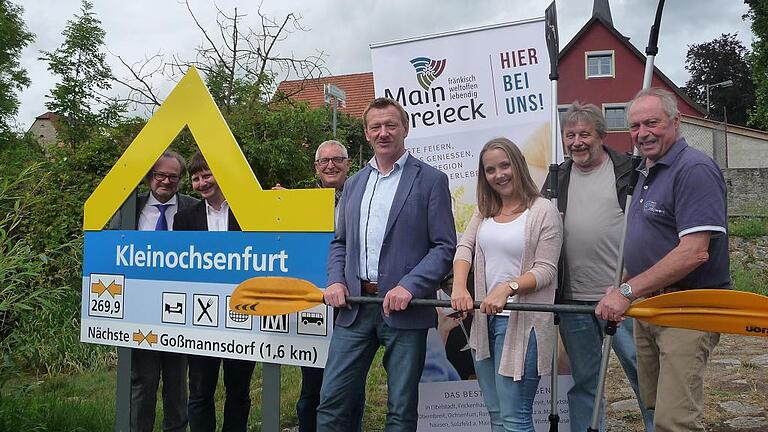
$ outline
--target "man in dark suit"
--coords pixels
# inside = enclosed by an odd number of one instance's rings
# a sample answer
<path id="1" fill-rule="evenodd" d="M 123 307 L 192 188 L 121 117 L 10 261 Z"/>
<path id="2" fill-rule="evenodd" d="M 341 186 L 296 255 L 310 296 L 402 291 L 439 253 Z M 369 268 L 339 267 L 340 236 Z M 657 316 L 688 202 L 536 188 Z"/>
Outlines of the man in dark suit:
<path id="1" fill-rule="evenodd" d="M 408 133 L 408 115 L 395 100 L 377 97 L 364 112 L 364 132 L 376 155 L 361 171 L 347 181 L 340 201 L 335 236 L 329 252 L 328 285 L 324 295 L 326 303 L 340 309 L 329 349 L 318 412 L 318 431 L 350 431 L 350 414 L 365 385 L 367 373 L 379 346 L 385 346 L 384 365 L 388 373 L 388 400 L 387 431 L 416 431 L 418 416 L 418 385 L 425 359 L 427 330 L 437 324 L 435 308 L 408 308 L 411 298 L 435 298 L 439 284 L 450 270 L 456 244 L 456 237 L 447 175 L 413 157 L 406 151 L 404 141 Z M 383 299 L 383 305 L 346 305 L 346 296 L 377 296 Z"/>
<path id="2" fill-rule="evenodd" d="M 224 381 L 226 394 L 222 432 L 246 432 L 250 404 L 249 389 L 255 363 L 248 361 L 189 355 L 189 385 L 190 389 L 188 409 L 191 432 L 216 432 L 216 418 L 214 397 L 219 375 L 219 367 L 223 359 Z M 197 152 L 190 160 L 189 170 L 193 189 L 199 193 L 204 200 L 177 215 L 174 222 L 174 231 L 240 231 L 240 226 L 232 213 L 222 192 L 201 153 Z"/>
<path id="3" fill-rule="evenodd" d="M 131 393 L 130 426 L 131 432 L 152 432 L 154 425 L 156 408 L 157 392 L 161 376 L 163 381 L 163 420 L 162 427 L 164 432 L 177 432 L 186 431 L 187 421 L 187 358 L 184 354 L 137 349 L 133 349 L 131 356 Z M 137 198 L 135 230 L 164 231 L 173 226 L 175 214 L 198 203 L 197 199 L 177 193 L 182 176 L 185 172 L 185 161 L 177 152 L 167 150 L 158 160 L 144 178 L 151 192 L 142 194 Z M 116 229 L 121 227 L 121 218 L 119 212 L 111 222 L 109 228 Z"/>

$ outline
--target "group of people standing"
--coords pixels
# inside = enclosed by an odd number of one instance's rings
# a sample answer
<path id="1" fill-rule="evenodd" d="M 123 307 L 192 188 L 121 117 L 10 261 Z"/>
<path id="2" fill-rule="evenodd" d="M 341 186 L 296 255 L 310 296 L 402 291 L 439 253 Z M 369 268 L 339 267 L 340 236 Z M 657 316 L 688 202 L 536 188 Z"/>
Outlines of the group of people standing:
<path id="1" fill-rule="evenodd" d="M 729 287 L 725 185 L 721 171 L 710 158 L 689 146 L 679 132 L 680 116 L 674 95 L 661 89 L 642 90 L 627 106 L 631 140 L 644 157 L 628 213 L 623 284 L 615 288 L 613 280 L 625 218 L 624 210 L 633 167 L 629 158 L 605 146 L 606 123 L 597 106 L 574 102 L 561 120 L 563 143 L 570 157 L 559 166 L 557 207 L 533 182 L 521 149 L 507 138 L 491 139 L 479 153 L 477 210 L 457 243 L 447 175 L 409 154 L 404 145 L 409 129 L 407 113 L 394 99 L 376 98 L 364 112 L 364 131 L 375 157 L 346 181 L 349 162 L 344 146 L 334 141 L 321 144 L 314 162 L 323 187 L 336 187 L 336 227 L 328 258 L 328 283 L 323 300 L 337 311 L 325 369 L 302 368 L 303 384 L 297 411 L 301 431 L 361 431 L 367 375 L 379 346 L 383 346 L 388 392 L 385 431 L 416 431 L 418 420 L 418 388 L 425 362 L 427 331 L 438 323 L 435 308 L 408 307 L 413 298 L 434 298 L 442 282 L 452 273 L 451 307 L 464 314 L 473 312 L 473 301 L 482 302 L 475 314 L 469 340 L 476 372 L 494 431 L 533 431 L 533 402 L 541 376 L 551 374 L 555 331 L 552 313 L 503 310 L 505 303 L 553 303 L 559 288 L 563 303 L 596 305 L 596 315 L 562 314 L 559 331 L 570 359 L 575 384 L 568 395 L 572 431 L 585 431 L 590 424 L 606 320 L 621 323 L 612 344 L 635 392 L 647 431 L 702 431 L 703 374 L 709 354 L 718 342 L 719 334 L 661 327 L 624 318 L 624 314 L 635 299 L 688 289 Z M 138 229 L 163 229 L 162 217 L 172 229 L 231 230 L 238 227 L 201 155 L 194 155 L 190 168 L 193 187 L 205 200 L 197 204 L 175 192 L 185 164 L 175 153 L 164 153 L 147 178 L 151 193 L 140 202 Z M 165 431 L 186 429 L 186 408 L 169 402 L 187 395 L 178 372 L 186 369 L 182 355 L 135 350 L 131 430 L 151 430 L 158 377 L 164 375 Z M 189 358 L 189 423 L 192 431 L 216 429 L 213 397 L 220 359 Z M 248 386 L 254 363 L 224 359 L 224 379 L 227 392 L 223 431 L 245 430 L 249 405 Z M 382 304 L 349 304 L 348 296 L 380 297 Z"/>
<path id="2" fill-rule="evenodd" d="M 606 124 L 599 108 L 574 101 L 562 120 L 563 143 L 570 157 L 560 165 L 557 176 L 560 194 L 555 208 L 546 189 L 540 192 L 531 177 L 522 150 L 506 137 L 488 141 L 479 153 L 477 209 L 457 245 L 455 236 L 447 176 L 410 155 L 403 144 L 409 130 L 407 114 L 397 102 L 384 98 L 374 100 L 364 114 L 365 133 L 375 157 L 346 183 L 339 205 L 336 232 L 330 248 L 325 303 L 340 309 L 331 343 L 317 416 L 317 431 L 359 431 L 356 412 L 374 354 L 383 345 L 388 391 L 386 431 L 415 431 L 418 423 L 418 384 L 423 370 L 427 332 L 437 321 L 433 310 L 408 306 L 412 298 L 434 298 L 442 280 L 452 272 L 451 307 L 466 314 L 473 311 L 473 301 L 480 301 L 469 337 L 476 373 L 494 431 L 533 431 L 533 402 L 541 376 L 551 374 L 556 329 L 550 312 L 504 311 L 506 302 L 553 303 L 558 288 L 564 303 L 595 305 L 596 315 L 563 314 L 559 330 L 571 362 L 575 384 L 568 394 L 571 431 L 587 430 L 591 423 L 605 326 L 608 320 L 621 324 L 612 342 L 638 400 L 646 431 L 703 431 L 703 372 L 720 335 L 713 333 L 663 327 L 629 320 L 623 315 L 635 299 L 681 290 L 730 287 L 725 183 L 721 171 L 709 157 L 689 146 L 680 134 L 680 116 L 674 94 L 655 88 L 640 91 L 627 107 L 631 139 L 644 158 L 636 169 L 629 158 L 605 146 Z M 622 284 L 613 287 L 625 219 L 627 224 Z M 346 303 L 347 296 L 380 296 L 384 305 Z M 639 178 L 626 217 L 624 211 L 634 168 Z M 604 430 L 604 404 L 602 400 L 600 429 Z"/>

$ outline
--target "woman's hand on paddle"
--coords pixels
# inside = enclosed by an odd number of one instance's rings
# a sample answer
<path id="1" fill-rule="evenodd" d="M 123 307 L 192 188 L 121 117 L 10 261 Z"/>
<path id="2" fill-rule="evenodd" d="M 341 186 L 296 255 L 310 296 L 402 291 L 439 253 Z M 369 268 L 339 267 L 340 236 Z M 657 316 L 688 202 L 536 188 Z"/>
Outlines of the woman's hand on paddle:
<path id="1" fill-rule="evenodd" d="M 480 311 L 489 315 L 493 315 L 502 311 L 507 302 L 509 294 L 508 282 L 502 282 L 493 288 L 486 298 L 481 302 Z"/>
<path id="2" fill-rule="evenodd" d="M 461 316 L 462 319 L 466 316 L 466 312 L 473 310 L 474 304 L 473 300 L 466 287 L 458 286 L 458 284 L 454 284 L 451 293 L 451 307 L 457 311 L 464 312 Z"/>

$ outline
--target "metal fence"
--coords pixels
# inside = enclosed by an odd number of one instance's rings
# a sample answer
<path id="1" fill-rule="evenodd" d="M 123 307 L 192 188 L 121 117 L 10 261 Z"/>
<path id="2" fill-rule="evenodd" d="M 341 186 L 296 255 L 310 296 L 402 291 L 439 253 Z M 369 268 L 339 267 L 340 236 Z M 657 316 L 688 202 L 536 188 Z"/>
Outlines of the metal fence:
<path id="1" fill-rule="evenodd" d="M 721 168 L 768 168 L 768 133 L 756 130 L 704 119 L 683 116 L 681 120 L 681 133 L 690 145 L 700 150 L 714 159 Z"/>
<path id="2" fill-rule="evenodd" d="M 718 165 L 722 168 L 728 168 L 727 147 L 727 137 L 725 125 L 720 124 L 715 127 L 708 127 L 683 120 L 680 127 L 681 134 L 691 146 L 698 149 L 713 158 Z"/>

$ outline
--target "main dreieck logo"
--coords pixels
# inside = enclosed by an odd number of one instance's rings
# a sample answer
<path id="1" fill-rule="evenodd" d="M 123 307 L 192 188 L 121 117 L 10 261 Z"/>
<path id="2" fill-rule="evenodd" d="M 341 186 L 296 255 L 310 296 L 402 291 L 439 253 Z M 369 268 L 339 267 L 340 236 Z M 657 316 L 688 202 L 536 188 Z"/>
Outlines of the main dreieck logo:
<path id="1" fill-rule="evenodd" d="M 429 89 L 433 81 L 442 74 L 445 69 L 446 59 L 439 60 L 435 60 L 425 57 L 417 57 L 409 61 L 411 62 L 417 73 L 417 80 L 421 87 L 426 91 Z"/>

